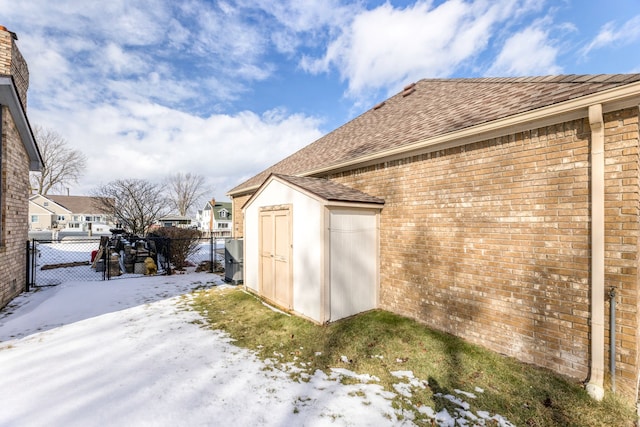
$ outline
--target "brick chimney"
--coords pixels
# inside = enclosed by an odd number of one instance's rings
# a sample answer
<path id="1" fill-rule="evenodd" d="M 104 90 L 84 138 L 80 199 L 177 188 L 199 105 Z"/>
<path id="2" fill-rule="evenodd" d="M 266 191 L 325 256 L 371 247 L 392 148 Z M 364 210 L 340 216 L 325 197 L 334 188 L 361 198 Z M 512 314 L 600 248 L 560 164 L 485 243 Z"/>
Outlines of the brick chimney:
<path id="1" fill-rule="evenodd" d="M 10 31 L 5 26 L 0 26 L 0 75 L 11 75 L 13 79 L 24 110 L 26 111 L 27 101 L 27 93 L 29 82 L 29 73 L 26 61 L 23 57 L 18 48 L 16 42 L 18 38 L 16 34 Z"/>

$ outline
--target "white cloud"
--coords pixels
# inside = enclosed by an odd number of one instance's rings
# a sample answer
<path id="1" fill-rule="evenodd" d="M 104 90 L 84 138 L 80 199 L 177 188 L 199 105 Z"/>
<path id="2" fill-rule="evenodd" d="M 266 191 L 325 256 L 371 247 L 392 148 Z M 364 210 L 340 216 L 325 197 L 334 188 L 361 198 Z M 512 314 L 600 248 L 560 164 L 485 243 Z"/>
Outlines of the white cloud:
<path id="1" fill-rule="evenodd" d="M 130 79 L 127 85 L 134 95 L 145 96 L 149 87 L 134 84 L 145 80 L 149 72 L 156 71 L 161 76 L 165 87 L 182 87 L 199 84 L 198 80 L 210 81 L 213 74 L 222 86 L 240 86 L 268 78 L 274 70 L 273 65 L 267 62 L 266 55 L 270 47 L 269 36 L 262 27 L 247 19 L 238 8 L 223 4 L 219 7 L 204 0 L 193 0 L 177 3 L 161 0 L 90 2 L 63 1 L 52 3 L 44 0 L 6 5 L 7 0 L 0 0 L 0 10 L 9 10 L 7 26 L 19 33 L 20 42 L 34 76 L 32 90 L 46 92 L 53 81 L 61 81 L 56 86 L 80 86 L 86 82 L 96 87 L 116 77 Z M 107 85 L 100 89 L 100 96 L 107 98 L 121 94 L 109 94 Z M 217 91 L 210 94 L 216 100 Z M 24 25 L 10 26 L 12 22 Z M 179 88 L 168 93 L 181 92 Z M 58 71 L 53 77 L 51 70 Z"/>
<path id="2" fill-rule="evenodd" d="M 139 56 L 125 51 L 122 47 L 111 42 L 102 48 L 97 50 L 93 60 L 96 68 L 102 67 L 106 75 L 112 72 L 119 74 L 138 73 L 148 69 L 149 62 L 144 60 Z"/>
<path id="3" fill-rule="evenodd" d="M 164 0 L 91 2 L 37 0 L 30 2 L 0 1 L 0 10 L 7 11 L 3 25 L 19 34 L 18 46 L 28 62 L 30 71 L 29 114 L 31 123 L 53 128 L 88 157 L 89 166 L 80 183 L 71 190 L 72 194 L 86 194 L 98 185 L 118 178 L 142 178 L 157 181 L 176 171 L 200 173 L 216 185 L 216 198 L 222 198 L 229 189 L 321 136 L 318 119 L 275 109 L 262 114 L 246 111 L 222 115 L 225 103 L 247 94 L 252 82 L 268 78 L 276 69 L 266 58 L 271 42 L 269 21 L 230 2 L 217 5 L 201 0 L 174 2 Z"/>
<path id="4" fill-rule="evenodd" d="M 591 51 L 607 47 L 618 47 L 634 43 L 640 39 L 640 15 L 636 15 L 618 27 L 615 22 L 609 22 L 603 25 L 594 39 L 586 46 L 582 50 L 583 55 L 588 55 Z"/>
<path id="5" fill-rule="evenodd" d="M 496 58 L 493 64 L 485 74 L 489 76 L 507 75 L 516 76 L 526 76 L 560 74 L 563 69 L 557 64 L 558 48 L 550 38 L 548 29 L 543 28 L 542 22 L 538 22 L 513 35 L 506 40 L 502 49 Z"/>
<path id="6" fill-rule="evenodd" d="M 215 197 L 220 198 L 234 186 L 320 137 L 319 123 L 316 119 L 279 110 L 269 111 L 260 116 L 247 110 L 233 115 L 216 114 L 203 118 L 156 104 L 142 101 L 123 101 L 114 105 L 103 105 L 81 110 L 71 122 L 65 122 L 65 116 L 37 113 L 33 115 L 36 122 L 55 129 L 64 129 L 64 136 L 71 146 L 80 150 L 87 155 L 90 165 L 80 183 L 71 189 L 72 194 L 88 194 L 92 188 L 118 178 L 142 178 L 157 182 L 178 171 L 198 173 L 215 183 Z"/>
<path id="7" fill-rule="evenodd" d="M 353 4 L 344 4 L 339 0 L 284 0 L 280 1 L 266 0 L 251 0 L 247 1 L 238 1 L 246 8 L 253 8 L 258 7 L 275 18 L 279 23 L 292 31 L 297 33 L 304 32 L 312 32 L 326 26 L 333 27 L 339 27 L 349 21 L 351 15 L 361 9 L 357 3 Z"/>
<path id="8" fill-rule="evenodd" d="M 320 58 L 305 57 L 301 62 L 302 68 L 312 73 L 327 72 L 334 66 L 340 71 L 342 78 L 348 82 L 348 94 L 358 99 L 369 91 L 387 87 L 392 91 L 398 90 L 403 84 L 425 77 L 445 77 L 450 75 L 462 64 L 474 58 L 486 49 L 497 24 L 522 14 L 527 10 L 540 7 L 529 1 L 505 0 L 492 2 L 481 0 L 471 1 L 451 0 L 434 7 L 431 1 L 418 1 L 412 6 L 401 9 L 395 8 L 388 2 L 375 9 L 361 12 L 340 35 L 330 43 L 324 56 Z"/>

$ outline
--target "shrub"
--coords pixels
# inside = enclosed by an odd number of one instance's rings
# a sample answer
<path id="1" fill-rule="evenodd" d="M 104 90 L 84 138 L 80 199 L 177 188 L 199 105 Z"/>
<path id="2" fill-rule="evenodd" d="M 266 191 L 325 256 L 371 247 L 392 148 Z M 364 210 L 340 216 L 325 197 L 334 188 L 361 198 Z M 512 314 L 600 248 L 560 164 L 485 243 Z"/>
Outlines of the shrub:
<path id="1" fill-rule="evenodd" d="M 169 254 L 169 262 L 178 270 L 182 270 L 187 264 L 187 258 L 197 252 L 198 248 L 198 241 L 201 236 L 201 232 L 197 230 L 174 227 L 162 227 L 154 230 L 153 235 L 156 236 L 170 239 Z"/>

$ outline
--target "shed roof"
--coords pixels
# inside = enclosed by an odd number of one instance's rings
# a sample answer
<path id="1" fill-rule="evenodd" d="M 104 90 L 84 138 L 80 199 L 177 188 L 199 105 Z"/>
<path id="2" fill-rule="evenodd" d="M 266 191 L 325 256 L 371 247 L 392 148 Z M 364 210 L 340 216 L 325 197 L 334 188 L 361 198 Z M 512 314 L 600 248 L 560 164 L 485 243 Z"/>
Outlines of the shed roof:
<path id="1" fill-rule="evenodd" d="M 272 173 L 292 175 L 309 175 L 315 170 L 332 167 L 392 149 L 402 149 L 425 139 L 447 134 L 512 116 L 587 96 L 640 81 L 640 74 L 607 74 L 603 75 L 568 75 L 510 78 L 424 79 L 407 86 L 399 93 L 384 101 L 347 123 L 232 189 L 229 194 L 241 194 L 256 188 Z"/>
<path id="2" fill-rule="evenodd" d="M 311 193 L 327 201 L 333 201 L 359 203 L 384 204 L 384 200 L 367 194 L 334 181 L 320 178 L 292 176 L 277 174 L 273 174 L 273 176 L 294 185 Z"/>

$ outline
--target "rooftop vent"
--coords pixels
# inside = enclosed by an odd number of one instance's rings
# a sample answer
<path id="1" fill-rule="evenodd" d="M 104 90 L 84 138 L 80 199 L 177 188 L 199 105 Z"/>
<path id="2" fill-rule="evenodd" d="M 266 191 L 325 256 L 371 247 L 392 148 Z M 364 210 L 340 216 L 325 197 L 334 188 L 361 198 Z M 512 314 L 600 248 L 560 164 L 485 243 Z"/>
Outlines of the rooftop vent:
<path id="1" fill-rule="evenodd" d="M 373 109 L 374 110 L 380 109 L 381 107 L 385 105 L 385 101 L 383 101 L 379 103 L 374 106 Z"/>
<path id="2" fill-rule="evenodd" d="M 416 83 L 412 83 L 407 85 L 403 88 L 402 96 L 405 97 L 411 94 L 417 90 L 415 89 Z"/>

